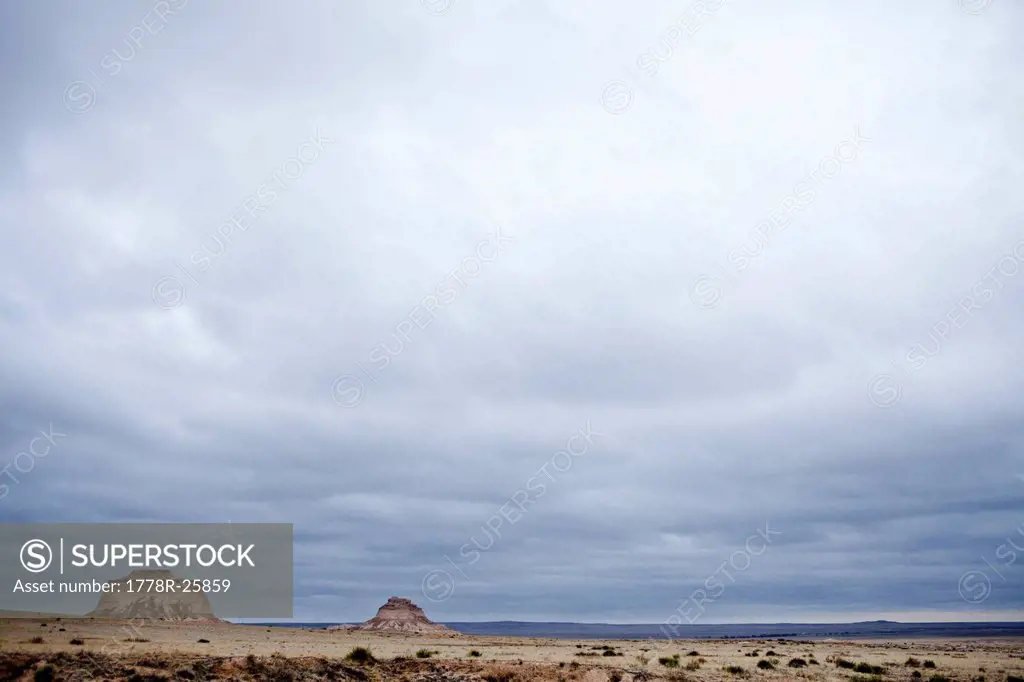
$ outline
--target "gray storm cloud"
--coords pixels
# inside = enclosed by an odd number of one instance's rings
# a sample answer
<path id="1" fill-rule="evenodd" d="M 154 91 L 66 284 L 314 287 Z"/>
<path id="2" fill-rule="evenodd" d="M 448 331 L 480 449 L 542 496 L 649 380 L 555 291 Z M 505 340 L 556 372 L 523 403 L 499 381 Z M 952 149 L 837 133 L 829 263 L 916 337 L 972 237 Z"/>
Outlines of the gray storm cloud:
<path id="1" fill-rule="evenodd" d="M 876 0 L 844 8 L 786 2 L 763 6 L 731 1 L 617 3 L 216 3 L 170 0 L 128 7 L 49 2 L 0 6 L 5 104 L 0 135 L 7 158 L 0 180 L 0 521 L 286 521 L 295 524 L 296 618 L 361 621 L 392 593 L 420 599 L 436 621 L 502 619 L 662 622 L 699 588 L 714 593 L 699 621 L 1017 618 L 1024 607 L 1019 559 L 1007 545 L 1024 520 L 1019 344 L 1024 319 L 1020 43 L 1013 31 L 1024 10 L 1009 2 L 956 2 L 899 7 Z M 741 571 L 727 564 L 766 523 L 781 533 Z M 603 434 L 582 457 L 556 455 L 584 423 Z M 547 465 L 545 493 L 527 492 Z"/>

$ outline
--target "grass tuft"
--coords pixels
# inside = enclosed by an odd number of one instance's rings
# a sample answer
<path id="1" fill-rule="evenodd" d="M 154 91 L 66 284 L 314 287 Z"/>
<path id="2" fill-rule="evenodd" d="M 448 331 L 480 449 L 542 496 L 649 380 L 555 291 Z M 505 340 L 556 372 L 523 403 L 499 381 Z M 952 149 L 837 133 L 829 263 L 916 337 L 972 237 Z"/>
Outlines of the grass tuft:
<path id="1" fill-rule="evenodd" d="M 880 675 L 884 673 L 884 669 L 880 666 L 874 666 L 865 662 L 860 662 L 853 668 L 855 672 L 876 675 Z"/>
<path id="2" fill-rule="evenodd" d="M 359 646 L 354 648 L 345 656 L 345 660 L 359 664 L 363 664 L 372 663 L 376 660 L 369 648 Z"/>
<path id="3" fill-rule="evenodd" d="M 659 663 L 667 668 L 678 668 L 680 664 L 680 657 L 678 653 L 670 657 L 660 657 L 658 660 Z"/>

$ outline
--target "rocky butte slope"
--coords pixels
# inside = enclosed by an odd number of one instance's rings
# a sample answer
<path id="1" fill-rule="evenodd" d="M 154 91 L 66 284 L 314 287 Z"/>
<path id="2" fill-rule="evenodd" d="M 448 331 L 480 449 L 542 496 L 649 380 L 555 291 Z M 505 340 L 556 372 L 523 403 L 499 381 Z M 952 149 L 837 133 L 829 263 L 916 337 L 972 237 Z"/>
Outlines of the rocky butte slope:
<path id="1" fill-rule="evenodd" d="M 420 634 L 431 633 L 457 633 L 443 625 L 435 623 L 428 619 L 423 610 L 409 599 L 400 597 L 391 597 L 384 605 L 379 608 L 377 615 L 360 625 L 339 626 L 335 629 L 365 630 L 383 632 L 395 632 Z"/>
<path id="2" fill-rule="evenodd" d="M 180 584 L 180 579 L 168 570 L 150 570 L 137 570 L 125 577 L 111 582 L 115 586 L 113 590 L 102 595 L 96 608 L 87 615 L 91 617 L 121 619 L 201 619 L 216 620 L 209 602 L 202 592 L 184 592 Z M 162 593 L 142 592 L 129 592 L 126 582 L 130 580 L 166 580 L 171 579 L 175 581 L 175 591 Z"/>

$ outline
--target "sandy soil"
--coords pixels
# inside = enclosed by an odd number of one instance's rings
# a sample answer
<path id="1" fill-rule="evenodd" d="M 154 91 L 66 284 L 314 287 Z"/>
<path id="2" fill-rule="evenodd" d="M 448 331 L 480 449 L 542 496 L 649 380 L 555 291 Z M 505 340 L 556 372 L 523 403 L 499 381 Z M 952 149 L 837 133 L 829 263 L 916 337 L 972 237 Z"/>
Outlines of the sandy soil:
<path id="1" fill-rule="evenodd" d="M 983 682 L 1017 682 L 1011 676 L 1024 678 L 1024 639 L 946 639 L 883 641 L 704 640 L 684 641 L 561 640 L 522 638 L 384 634 L 239 625 L 211 622 L 182 624 L 162 621 L 38 620 L 0 620 L 0 679 L 32 679 L 38 667 L 50 661 L 58 679 L 88 679 L 88 667 L 96 679 L 317 679 L 458 681 L 521 682 L 537 679 L 583 682 L 638 682 L 651 678 L 678 680 L 808 680 L 814 682 L 931 681 Z M 379 663 L 358 665 L 343 659 L 356 646 L 368 647 Z M 880 668 L 866 672 L 836 666 L 836 658 Z M 678 655 L 678 667 L 668 667 L 658 660 Z M 427 660 L 415 656 L 421 648 L 434 652 Z M 806 667 L 789 667 L 793 658 L 804 659 Z M 921 667 L 906 666 L 909 656 L 920 660 Z M 773 663 L 774 669 L 757 668 L 762 659 Z M 742 672 L 728 670 L 729 665 L 742 667 Z"/>

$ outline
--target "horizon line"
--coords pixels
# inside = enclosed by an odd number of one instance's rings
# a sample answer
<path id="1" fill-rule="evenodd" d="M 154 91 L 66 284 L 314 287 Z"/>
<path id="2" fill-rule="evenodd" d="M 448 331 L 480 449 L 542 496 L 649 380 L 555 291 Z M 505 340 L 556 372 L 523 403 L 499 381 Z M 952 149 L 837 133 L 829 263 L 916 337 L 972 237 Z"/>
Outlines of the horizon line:
<path id="1" fill-rule="evenodd" d="M 740 621 L 673 624 L 673 628 L 694 628 L 710 626 L 765 625 L 850 625 L 882 623 L 905 625 L 964 624 L 1024 624 L 1024 614 L 1017 620 L 916 620 L 904 621 L 885 619 L 842 621 Z M 632 626 L 644 626 L 655 627 L 667 625 L 663 622 L 623 622 L 589 621 L 535 620 L 446 620 L 432 621 L 441 624 L 474 624 L 507 623 L 562 625 Z M 296 623 L 354 625 L 362 624 L 364 621 L 322 620 L 308 620 L 294 618 L 290 619 L 263 620 L 247 619 L 224 619 L 239 624 L 255 624 Z"/>

